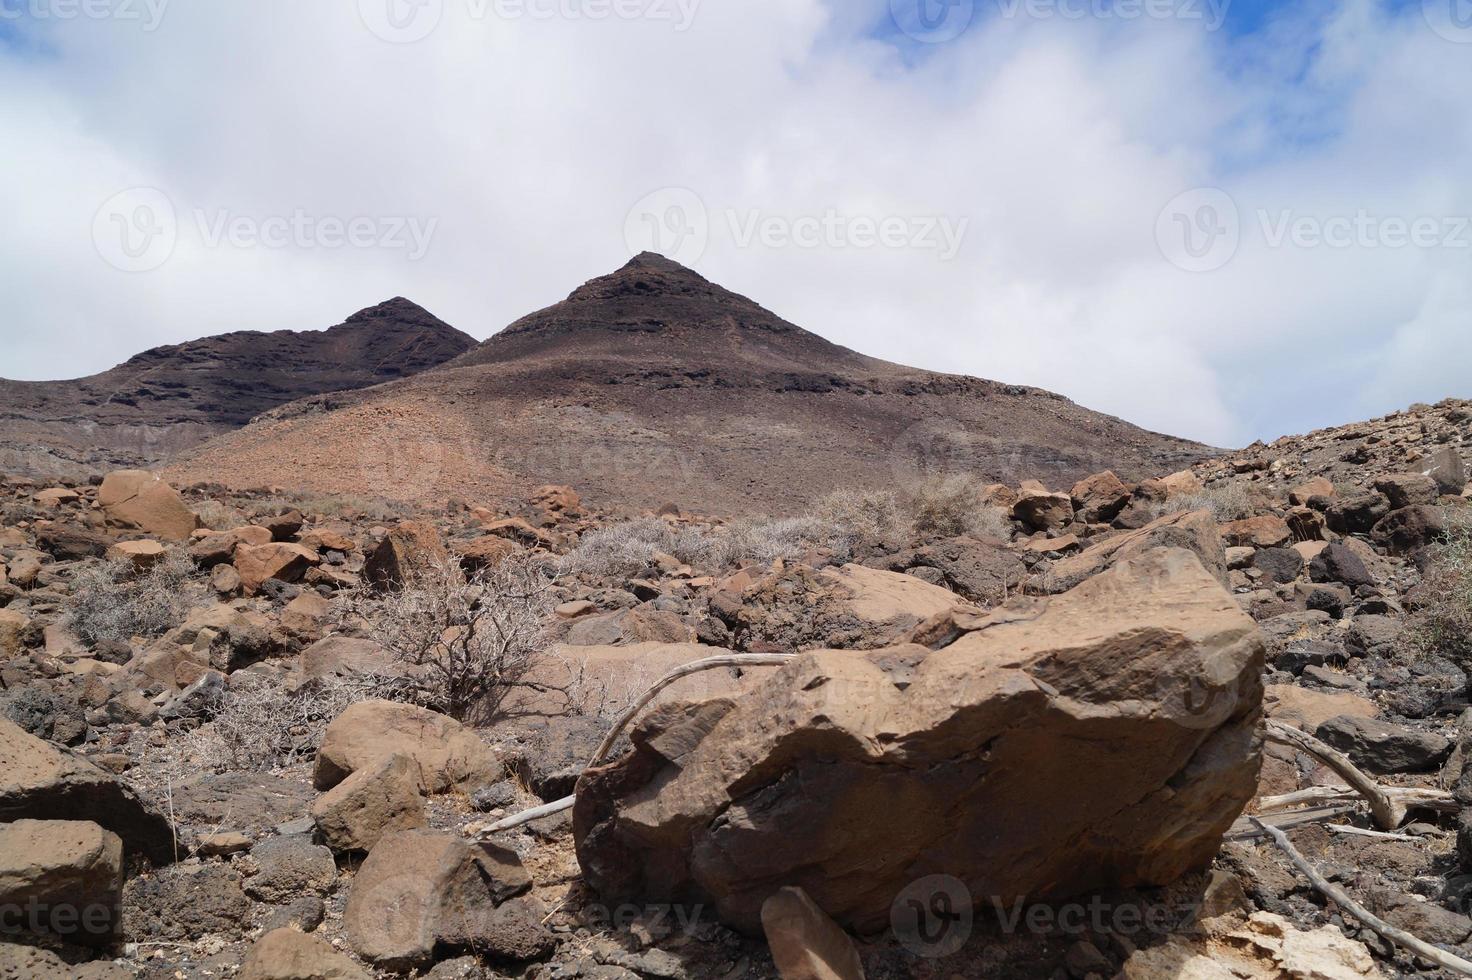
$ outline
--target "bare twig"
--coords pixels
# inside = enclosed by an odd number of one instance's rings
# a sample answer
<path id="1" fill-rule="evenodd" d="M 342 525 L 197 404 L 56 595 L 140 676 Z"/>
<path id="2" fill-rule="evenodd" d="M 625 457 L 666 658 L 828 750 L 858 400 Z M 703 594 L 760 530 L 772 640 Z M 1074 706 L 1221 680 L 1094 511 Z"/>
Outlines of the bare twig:
<path id="1" fill-rule="evenodd" d="M 1330 785 L 1313 787 L 1277 796 L 1263 797 L 1259 802 L 1259 813 L 1271 813 L 1306 804 L 1324 804 L 1348 801 L 1363 801 L 1363 795 L 1350 787 Z M 1391 801 L 1403 805 L 1407 810 L 1419 808 L 1452 813 L 1458 812 L 1460 808 L 1450 792 L 1431 788 L 1383 786 L 1379 787 Z"/>
<path id="2" fill-rule="evenodd" d="M 1258 816 L 1247 815 L 1239 819 L 1232 827 L 1226 836 L 1227 840 L 1247 840 L 1262 836 L 1262 832 L 1255 828 L 1252 821 L 1258 819 L 1277 827 L 1286 829 L 1337 818 L 1360 810 L 1356 802 L 1343 804 L 1313 807 L 1302 810 Z"/>
<path id="3" fill-rule="evenodd" d="M 1313 756 L 1337 773 L 1367 801 L 1376 824 L 1383 830 L 1390 831 L 1397 829 L 1405 819 L 1407 807 L 1387 794 L 1384 788 L 1357 767 L 1346 756 L 1309 734 L 1277 722 L 1267 722 L 1266 735 L 1271 740 L 1297 748 Z"/>
<path id="4" fill-rule="evenodd" d="M 1335 833 L 1386 840 L 1392 840 L 1406 842 L 1419 842 L 1420 838 L 1405 834 L 1376 831 L 1349 825 L 1331 824 L 1326 825 L 1326 829 Z"/>
<path id="5" fill-rule="evenodd" d="M 1425 960 L 1464 976 L 1472 977 L 1472 963 L 1429 944 L 1373 915 L 1341 888 L 1325 879 L 1296 849 L 1283 831 L 1255 818 L 1250 818 L 1285 854 L 1298 871 L 1323 895 L 1381 937 L 1406 949 Z"/>

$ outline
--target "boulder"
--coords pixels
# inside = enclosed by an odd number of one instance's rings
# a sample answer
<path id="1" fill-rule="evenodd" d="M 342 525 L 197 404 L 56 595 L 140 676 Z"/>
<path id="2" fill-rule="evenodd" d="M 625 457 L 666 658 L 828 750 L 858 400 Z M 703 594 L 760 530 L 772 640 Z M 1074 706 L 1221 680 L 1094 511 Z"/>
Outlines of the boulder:
<path id="1" fill-rule="evenodd" d="M 114 939 L 118 923 L 118 910 L 123 880 L 123 843 L 118 836 L 89 821 L 21 820 L 0 825 L 0 908 L 26 909 L 23 929 L 70 943 L 105 946 Z"/>
<path id="2" fill-rule="evenodd" d="M 132 564 L 135 569 L 148 570 L 166 555 L 167 549 L 160 542 L 146 539 L 142 540 L 117 542 L 107 549 L 105 557 L 112 560 L 125 560 Z"/>
<path id="3" fill-rule="evenodd" d="M 40 521 L 35 528 L 35 539 L 37 547 L 59 561 L 72 561 L 92 557 L 104 557 L 114 542 L 113 537 L 91 530 L 71 525 Z M 18 584 L 27 585 L 34 581 L 34 576 L 27 577 L 12 574 L 11 578 Z"/>
<path id="4" fill-rule="evenodd" d="M 337 952 L 323 939 L 289 928 L 280 928 L 266 934 L 254 944 L 242 964 L 236 980 L 369 980 L 369 975 L 349 958 Z"/>
<path id="5" fill-rule="evenodd" d="M 1265 690 L 1265 704 L 1267 716 L 1273 720 L 1311 733 L 1329 719 L 1341 715 L 1351 715 L 1363 718 L 1375 718 L 1380 712 L 1374 703 L 1356 695 L 1315 691 L 1289 684 L 1268 686 Z"/>
<path id="6" fill-rule="evenodd" d="M 133 969 L 120 963 L 104 960 L 72 965 L 51 951 L 36 947 L 0 942 L 0 976 L 7 980 L 90 980 L 136 980 L 137 975 Z"/>
<path id="7" fill-rule="evenodd" d="M 281 904 L 306 894 L 326 895 L 334 885 L 337 874 L 336 865 L 331 851 L 326 847 L 315 844 L 305 833 L 271 837 L 255 845 L 249 853 L 257 868 L 256 874 L 246 880 L 244 889 L 248 895 L 273 904 Z"/>
<path id="8" fill-rule="evenodd" d="M 305 523 L 305 519 L 300 511 L 296 509 L 291 509 L 280 514 L 260 520 L 258 524 L 270 534 L 270 540 L 277 542 L 287 542 L 294 539 Z"/>
<path id="9" fill-rule="evenodd" d="M 358 770 L 315 801 L 310 810 L 321 840 L 334 850 L 341 852 L 367 852 L 386 834 L 427 826 L 424 801 L 419 788 L 420 775 L 417 763 L 407 755 L 395 754 Z"/>
<path id="10" fill-rule="evenodd" d="M 1346 753 L 1356 764 L 1370 772 L 1380 774 L 1426 772 L 1436 770 L 1446 759 L 1452 750 L 1452 742 L 1440 735 L 1377 719 L 1342 714 L 1319 724 L 1315 734 L 1324 742 Z"/>
<path id="11" fill-rule="evenodd" d="M 1341 534 L 1366 534 L 1391 511 L 1389 501 L 1381 494 L 1377 492 L 1357 495 L 1334 502 L 1326 512 L 1326 521 L 1330 529 Z"/>
<path id="12" fill-rule="evenodd" d="M 1204 489 L 1202 482 L 1190 469 L 1176 472 L 1161 478 L 1157 481 L 1165 492 L 1165 498 L 1169 500 L 1185 496 L 1191 496 L 1202 493 Z"/>
<path id="13" fill-rule="evenodd" d="M 1445 446 L 1420 464 L 1420 472 L 1434 480 L 1440 494 L 1453 495 L 1461 495 L 1468 482 L 1467 470 L 1459 449 L 1454 446 Z"/>
<path id="14" fill-rule="evenodd" d="M 531 504 L 551 513 L 559 513 L 581 509 L 581 497 L 572 487 L 550 485 L 537 488 L 531 494 L 529 498 Z"/>
<path id="15" fill-rule="evenodd" d="M 1447 531 L 1447 523 L 1443 511 L 1438 507 L 1426 505 L 1414 505 L 1391 512 L 1374 526 L 1371 535 L 1373 541 L 1395 555 L 1408 555 L 1444 537 Z"/>
<path id="16" fill-rule="evenodd" d="M 125 884 L 122 902 L 123 936 L 130 941 L 175 941 L 196 940 L 208 935 L 241 935 L 245 930 L 252 903 L 242 889 L 238 874 L 227 865 L 216 863 L 195 864 L 185 863 L 172 866 L 156 873 L 132 878 Z"/>
<path id="17" fill-rule="evenodd" d="M 258 546 L 239 545 L 234 553 L 234 565 L 240 577 L 242 587 L 248 596 L 255 594 L 265 582 L 272 579 L 290 583 L 299 582 L 308 570 L 320 563 L 320 557 L 310 549 L 300 544 L 282 543 L 272 543 Z"/>
<path id="18" fill-rule="evenodd" d="M 1079 554 L 1054 563 L 1045 576 L 1043 587 L 1049 593 L 1065 592 L 1118 563 L 1159 547 L 1186 548 L 1196 554 L 1206 568 L 1224 586 L 1227 580 L 1225 552 L 1215 521 L 1210 512 L 1204 510 L 1167 515 L 1136 530 L 1116 535 L 1086 549 Z"/>
<path id="19" fill-rule="evenodd" d="M 1262 515 L 1223 524 L 1220 529 L 1221 536 L 1226 545 L 1262 548 L 1276 548 L 1286 546 L 1292 542 L 1293 536 L 1291 529 L 1283 519 L 1272 515 Z"/>
<path id="20" fill-rule="evenodd" d="M 1310 579 L 1319 583 L 1339 582 L 1352 589 L 1365 585 L 1375 585 L 1375 579 L 1365 564 L 1353 550 L 1339 543 L 1331 543 L 1318 552 L 1309 563 Z"/>
<path id="21" fill-rule="evenodd" d="M 253 526 L 248 526 L 227 531 L 209 534 L 196 540 L 190 545 L 189 552 L 191 559 L 201 568 L 210 569 L 232 561 L 236 548 L 243 545 L 255 547 L 272 543 L 269 529 Z"/>
<path id="22" fill-rule="evenodd" d="M 515 852 L 487 843 L 473 844 L 452 833 L 413 829 L 385 836 L 372 850 L 352 883 L 343 917 L 343 928 L 353 949 L 362 958 L 385 970 L 405 971 L 432 963 L 437 949 L 445 947 L 494 953 L 507 947 L 515 932 L 525 932 L 528 925 L 513 918 L 519 907 L 514 899 L 531 889 L 531 879 Z M 544 950 L 550 937 L 533 921 L 538 938 L 530 945 Z"/>
<path id="23" fill-rule="evenodd" d="M 1077 518 L 1085 523 L 1093 524 L 1111 522 L 1129 502 L 1131 491 L 1112 471 L 1107 470 L 1079 481 L 1070 492 Z"/>
<path id="24" fill-rule="evenodd" d="M 328 676 L 349 677 L 364 675 L 398 676 L 404 673 L 403 667 L 394 655 L 373 640 L 336 635 L 315 642 L 298 655 L 298 669 L 305 679 L 317 679 Z"/>
<path id="25" fill-rule="evenodd" d="M 27 643 L 37 632 L 35 625 L 31 618 L 18 608 L 0 608 L 0 660 L 8 659 L 21 653 L 26 647 Z"/>
<path id="26" fill-rule="evenodd" d="M 1211 862 L 1227 829 L 1253 795 L 1258 778 L 1264 642 L 1255 626 L 1192 552 L 1168 548 L 1126 560 L 1062 596 L 1015 601 L 989 615 L 972 617 L 971 629 L 935 653 L 914 647 L 874 653 L 818 651 L 801 655 L 752 692 L 731 701 L 656 710 L 631 733 L 634 751 L 579 781 L 573 826 L 584 878 L 608 901 L 707 901 L 727 923 L 753 935 L 759 930 L 761 905 L 777 886 L 800 886 L 836 922 L 861 934 L 888 926 L 892 901 L 909 883 L 932 874 L 954 875 L 980 903 L 988 896 L 1047 901 L 1102 889 L 1166 884 Z"/>
<path id="27" fill-rule="evenodd" d="M 159 865 L 173 860 L 175 843 L 171 827 L 163 814 L 143 802 L 131 788 L 77 756 L 34 737 L 7 720 L 0 718 L 0 777 L 0 823 L 25 819 L 44 820 L 91 821 L 119 836 L 128 853 L 140 853 Z"/>
<path id="28" fill-rule="evenodd" d="M 1011 517 L 1033 531 L 1046 531 L 1058 528 L 1073 520 L 1073 499 L 1069 494 L 1032 491 L 1024 491 L 1012 506 Z"/>
<path id="29" fill-rule="evenodd" d="M 121 470 L 110 473 L 104 478 L 98 491 L 98 503 L 110 525 L 137 530 L 171 541 L 187 541 L 199 524 L 198 518 L 188 507 L 180 495 L 156 474 L 141 470 Z"/>
<path id="30" fill-rule="evenodd" d="M 1017 553 L 1001 545 L 969 537 L 959 537 L 866 561 L 866 565 L 892 572 L 914 574 L 917 569 L 932 569 L 940 574 L 944 586 L 967 601 L 989 606 L 1000 602 L 1018 589 L 1026 576 L 1026 566 Z"/>
<path id="31" fill-rule="evenodd" d="M 720 591 L 712 598 L 712 611 L 736 632 L 738 641 L 747 650 L 787 650 L 825 647 L 873 649 L 897 643 L 921 622 L 965 604 L 956 594 L 913 576 L 857 565 L 816 569 L 801 565 L 783 567 L 756 580 L 735 597 Z"/>
<path id="32" fill-rule="evenodd" d="M 1419 473 L 1393 474 L 1375 480 L 1372 488 L 1381 493 L 1389 500 L 1392 511 L 1418 504 L 1430 504 L 1436 501 L 1440 493 L 1437 483 L 1431 476 Z"/>
<path id="33" fill-rule="evenodd" d="M 1256 550 L 1251 566 L 1260 571 L 1267 580 L 1276 583 L 1290 583 L 1296 580 L 1304 569 L 1304 560 L 1298 552 L 1290 548 L 1275 547 Z"/>
<path id="34" fill-rule="evenodd" d="M 451 547 L 465 572 L 470 575 L 482 572 L 499 564 L 506 559 L 523 551 L 520 545 L 515 542 L 496 535 L 485 535 L 474 540 L 454 542 Z"/>
<path id="35" fill-rule="evenodd" d="M 420 785 L 426 793 L 440 793 L 454 788 L 472 790 L 501 779 L 502 768 L 491 749 L 471 731 L 449 717 L 414 705 L 375 700 L 352 705 L 327 728 L 314 770 L 314 785 L 320 790 L 332 789 L 357 770 L 373 765 L 393 755 L 402 754 L 412 759 L 418 768 Z"/>
<path id="36" fill-rule="evenodd" d="M 378 546 L 366 560 L 363 571 L 365 580 L 380 591 L 401 588 L 408 577 L 448 560 L 448 552 L 438 531 L 433 525 L 424 522 L 404 521 L 388 532 Z"/>
<path id="37" fill-rule="evenodd" d="M 848 935 L 821 910 L 801 888 L 787 887 L 780 889 L 763 903 L 761 910 L 762 927 L 781 980 L 863 980 L 865 975 L 858 953 Z"/>
<path id="38" fill-rule="evenodd" d="M 1299 506 L 1307 506 L 1312 499 L 1319 498 L 1328 499 L 1336 496 L 1336 490 L 1332 482 L 1323 477 L 1315 477 L 1292 489 L 1289 494 L 1290 503 Z"/>

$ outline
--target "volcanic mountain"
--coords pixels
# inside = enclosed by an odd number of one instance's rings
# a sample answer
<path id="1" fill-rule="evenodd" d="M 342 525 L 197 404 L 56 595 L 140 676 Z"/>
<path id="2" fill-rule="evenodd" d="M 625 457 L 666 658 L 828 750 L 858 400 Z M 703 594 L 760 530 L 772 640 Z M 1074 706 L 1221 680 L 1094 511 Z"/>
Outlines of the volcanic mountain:
<path id="1" fill-rule="evenodd" d="M 1202 445 L 1146 431 L 1041 390 L 908 368 L 858 354 L 810 333 L 670 260 L 647 252 L 614 273 L 588 282 L 562 302 L 517 321 L 481 345 L 439 368 L 376 388 L 318 396 L 289 404 L 188 452 L 168 472 L 176 482 L 215 481 L 242 488 L 275 485 L 331 493 L 370 494 L 398 500 L 489 502 L 521 494 L 533 485 L 565 482 L 600 504 L 646 507 L 670 503 L 709 513 L 786 513 L 839 486 L 893 486 L 936 474 L 965 473 L 1000 482 L 1039 475 L 1064 488 L 1083 475 L 1110 467 L 1127 479 L 1165 473 L 1211 453 Z"/>
<path id="2" fill-rule="evenodd" d="M 0 472 L 77 477 L 119 466 L 156 464 L 210 437 L 244 425 L 261 412 L 313 394 L 366 387 L 417 373 L 458 356 L 477 345 L 476 339 L 449 326 L 407 299 L 397 298 L 355 314 L 344 323 L 323 331 L 235 332 L 146 351 L 101 374 L 75 380 L 48 382 L 0 381 Z"/>

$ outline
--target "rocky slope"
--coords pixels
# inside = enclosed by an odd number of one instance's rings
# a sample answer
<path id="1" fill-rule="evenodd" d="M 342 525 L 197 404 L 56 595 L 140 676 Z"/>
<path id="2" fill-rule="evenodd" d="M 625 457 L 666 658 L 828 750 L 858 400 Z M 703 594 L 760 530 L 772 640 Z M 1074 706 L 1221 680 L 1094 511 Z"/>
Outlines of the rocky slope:
<path id="1" fill-rule="evenodd" d="M 791 512 L 836 486 L 880 486 L 939 473 L 966 473 L 1009 482 L 1033 476 L 1061 485 L 1108 466 L 1133 479 L 1173 469 L 1207 455 L 1207 447 L 1145 431 L 1040 390 L 902 367 L 841 348 L 659 256 L 645 253 L 617 272 L 585 284 L 563 302 L 525 318 L 440 370 L 363 392 L 306 399 L 186 454 L 169 472 L 176 481 L 210 480 L 241 488 L 275 485 L 337 493 L 368 493 L 405 501 L 459 498 L 481 502 L 513 498 L 548 480 L 575 486 L 593 501 L 654 507 L 670 501 L 710 513 Z"/>
<path id="2" fill-rule="evenodd" d="M 669 512 L 626 522 L 549 485 L 506 508 L 396 508 L 359 500 L 168 486 L 140 473 L 114 473 L 101 485 L 0 482 L 0 756 L 0 906 L 97 909 L 90 933 L 45 914 L 0 939 L 0 972 L 19 976 L 178 977 L 382 976 L 432 968 L 431 977 L 629 978 L 1214 977 L 1309 980 L 1444 976 L 1360 926 L 1308 884 L 1239 813 L 1283 824 L 1309 862 L 1384 920 L 1462 958 L 1472 955 L 1472 644 L 1471 402 L 1451 401 L 1279 442 L 1136 482 L 1103 470 L 1072 484 L 977 485 L 951 498 L 842 494 L 799 521 L 727 521 Z M 462 616 L 515 604 L 540 624 L 522 686 L 464 725 L 433 709 L 444 692 L 421 647 L 472 633 L 394 631 L 428 596 L 477 587 L 465 570 L 490 574 L 498 603 L 448 605 Z M 709 656 L 761 654 L 762 665 L 686 677 L 646 709 L 606 765 L 579 776 L 621 710 L 664 672 Z M 1336 749 L 1383 787 L 1419 802 L 1385 823 L 1314 753 L 1280 741 L 1284 727 Z M 494 832 L 485 824 L 577 791 L 577 808 Z"/>
<path id="3" fill-rule="evenodd" d="M 236 332 L 148 350 L 101 374 L 69 381 L 23 382 L 0 379 L 0 471 L 81 477 L 125 465 L 152 465 L 215 435 L 243 425 L 268 409 L 317 393 L 360 388 L 412 375 L 443 363 L 473 347 L 477 342 L 406 299 L 396 298 L 354 314 L 344 323 L 324 331 Z"/>

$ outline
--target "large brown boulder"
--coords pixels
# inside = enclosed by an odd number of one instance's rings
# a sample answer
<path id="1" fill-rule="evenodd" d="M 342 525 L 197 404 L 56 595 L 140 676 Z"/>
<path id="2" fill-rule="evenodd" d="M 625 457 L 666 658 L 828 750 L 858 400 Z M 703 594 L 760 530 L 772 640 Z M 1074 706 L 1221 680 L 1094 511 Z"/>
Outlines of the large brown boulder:
<path id="1" fill-rule="evenodd" d="M 1017 601 L 975 621 L 972 630 L 933 654 L 917 647 L 871 654 L 822 650 L 800 656 L 750 695 L 683 711 L 672 705 L 653 714 L 632 734 L 636 751 L 580 780 L 574 818 L 578 857 L 586 879 L 609 901 L 710 902 L 731 925 L 755 935 L 763 902 L 779 886 L 799 886 L 839 924 L 865 933 L 883 929 L 899 891 L 918 879 L 943 873 L 960 879 L 976 901 L 1051 900 L 1105 888 L 1162 885 L 1211 862 L 1224 833 L 1254 794 L 1259 766 L 1264 640 L 1254 624 L 1191 552 L 1170 548 L 1127 560 L 1062 596 Z"/>
<path id="2" fill-rule="evenodd" d="M 103 946 L 115 938 L 123 879 L 123 845 L 118 836 L 89 821 L 21 820 L 0 825 L 0 908 L 26 909 L 22 928 L 70 943 Z M 17 923 L 4 923 L 5 928 L 13 928 Z"/>
<path id="3" fill-rule="evenodd" d="M 1077 555 L 1055 562 L 1045 577 L 1044 590 L 1051 593 L 1064 592 L 1122 561 L 1160 547 L 1183 548 L 1192 551 L 1219 582 L 1225 584 L 1227 580 L 1225 549 L 1211 513 L 1205 510 L 1170 514 L 1135 530 L 1116 535 L 1090 547 Z"/>
<path id="4" fill-rule="evenodd" d="M 127 852 L 141 853 L 158 865 L 173 860 L 175 841 L 168 821 L 159 811 L 141 801 L 133 790 L 79 757 L 34 737 L 4 718 L 0 720 L 0 810 L 0 823 L 26 819 L 39 820 L 92 821 L 120 837 Z"/>
<path id="5" fill-rule="evenodd" d="M 247 595 L 254 594 L 268 580 L 274 579 L 288 583 L 300 581 L 308 570 L 320 564 L 320 556 L 303 545 L 287 543 L 272 543 L 258 546 L 242 545 L 237 547 L 234 556 L 234 565 L 239 575 L 242 586 Z"/>
<path id="6" fill-rule="evenodd" d="M 760 651 L 829 648 L 877 649 L 901 641 L 917 624 L 965 604 L 956 594 L 913 576 L 853 564 L 816 570 L 802 565 L 787 566 L 757 580 L 738 595 L 718 594 L 712 600 L 712 610 L 731 625 L 745 649 Z"/>
<path id="7" fill-rule="evenodd" d="M 408 756 L 395 754 L 358 770 L 315 801 L 310 810 L 321 840 L 334 850 L 343 852 L 368 851 L 386 834 L 423 827 L 427 824 L 424 802 L 420 792 L 420 767 Z"/>
<path id="8" fill-rule="evenodd" d="M 949 589 L 966 600 L 990 606 L 998 603 L 1017 590 L 1026 577 L 1027 569 L 1018 553 L 1002 545 L 969 537 L 960 537 L 873 559 L 865 564 L 893 572 L 906 572 L 912 575 L 919 569 L 934 569 Z"/>
<path id="9" fill-rule="evenodd" d="M 185 541 L 199 525 L 198 519 L 175 490 L 154 473 L 141 470 L 120 470 L 107 474 L 98 491 L 98 502 L 109 523 L 120 527 L 139 530 L 168 540 Z"/>
<path id="10" fill-rule="evenodd" d="M 391 530 L 365 562 L 363 574 L 367 582 L 380 591 L 401 588 L 408 577 L 448 560 L 448 551 L 437 529 L 432 525 L 424 522 L 404 521 Z"/>
<path id="11" fill-rule="evenodd" d="M 528 919 L 521 896 L 530 889 L 531 879 L 515 852 L 486 843 L 472 844 L 454 834 L 414 829 L 384 837 L 372 851 L 353 880 L 343 917 L 343 928 L 356 954 L 381 968 L 403 972 L 432 962 L 437 948 L 473 950 L 501 959 L 530 959 L 546 949 L 550 938 L 537 921 Z M 531 955 L 517 955 L 522 948 Z"/>
<path id="12" fill-rule="evenodd" d="M 319 790 L 329 790 L 360 769 L 375 765 L 394 754 L 404 754 L 417 765 L 421 788 L 428 793 L 443 792 L 453 788 L 473 789 L 498 781 L 503 771 L 491 748 L 471 731 L 449 717 L 417 706 L 378 700 L 353 704 L 328 726 L 315 764 L 314 783 Z"/>

